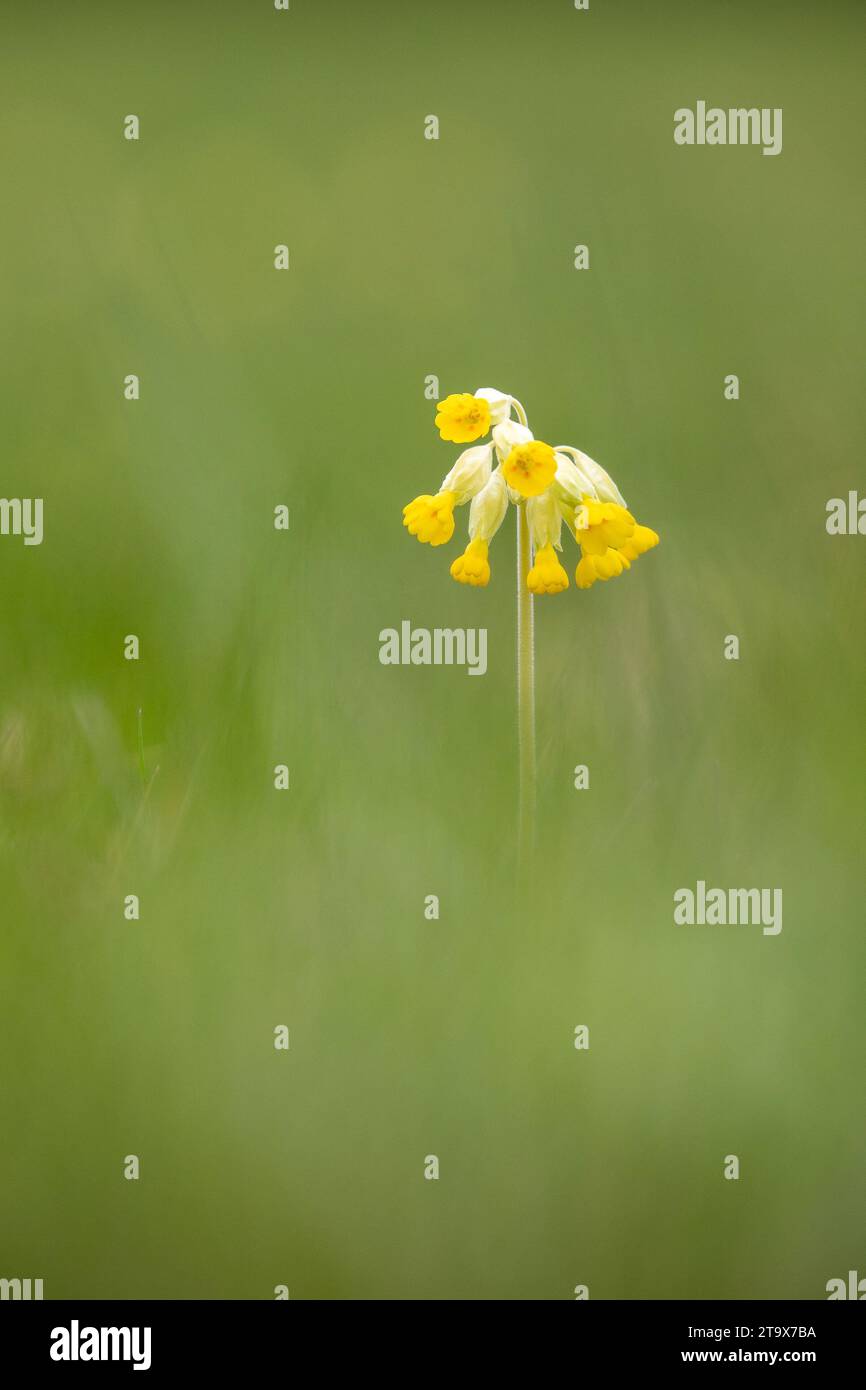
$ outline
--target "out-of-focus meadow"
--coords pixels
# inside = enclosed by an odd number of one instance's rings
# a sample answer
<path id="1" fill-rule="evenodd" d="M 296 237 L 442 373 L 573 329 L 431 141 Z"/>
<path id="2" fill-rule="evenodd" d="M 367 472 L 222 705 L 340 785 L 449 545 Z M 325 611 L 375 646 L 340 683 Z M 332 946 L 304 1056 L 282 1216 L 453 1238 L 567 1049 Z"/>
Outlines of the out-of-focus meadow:
<path id="1" fill-rule="evenodd" d="M 392 3 L 115 5 L 8 7 L 0 65 L 4 206 L 0 227 L 2 496 L 45 498 L 44 544 L 0 536 L 0 1275 L 43 1277 L 46 1297 L 268 1298 L 284 1282 L 294 1298 L 566 1299 L 583 1282 L 593 1298 L 822 1298 L 827 1279 L 861 1265 L 866 1153 L 860 1090 L 864 1044 L 864 538 L 826 535 L 825 502 L 866 484 L 857 434 L 862 425 L 862 17 L 856 5 L 651 4 Z M 448 548 L 420 548 L 400 527 L 402 503 L 437 486 L 457 451 L 437 438 L 423 384 L 434 373 L 444 393 L 492 385 L 520 395 L 541 438 L 573 442 L 604 463 L 663 544 L 622 579 L 537 603 L 539 838 L 531 907 L 515 906 L 514 512 L 491 547 L 492 583 L 476 592 L 448 578 L 467 514 Z M 673 111 L 697 101 L 784 108 L 784 153 L 674 146 Z M 489 672 L 380 666 L 378 632 L 407 618 L 419 627 L 487 627 Z M 784 928 L 673 926 L 672 893 L 697 881 L 784 890 Z M 574 244 L 590 246 L 590 271 L 572 269 Z M 273 790 L 274 764 L 291 767 L 290 791 Z M 141 400 L 123 400 L 126 374 L 140 374 Z M 121 138 L 128 112 L 142 120 L 138 143 Z M 288 534 L 271 525 L 277 503 L 292 509 Z M 740 636 L 740 661 L 722 659 L 725 635 Z M 722 398 L 726 374 L 740 375 L 740 401 Z M 123 900 L 140 895 L 141 921 L 124 921 Z M 273 246 L 286 242 L 292 267 L 274 271 Z M 126 1154 L 142 1159 L 138 1183 L 121 1175 Z M 437 1154 L 441 1180 L 423 1180 L 424 1155 Z M 440 921 L 424 920 L 425 895 L 440 895 Z M 590 1051 L 574 1051 L 575 1025 L 590 1026 Z M 273 1050 L 278 1023 L 290 1026 L 290 1052 Z M 589 764 L 590 790 L 572 788 L 577 763 Z M 142 642 L 138 663 L 122 659 L 128 633 Z M 730 1153 L 741 1158 L 739 1182 L 721 1176 Z M 439 116 L 440 140 L 422 138 L 427 114 Z M 136 741 L 141 708 L 146 791 Z"/>

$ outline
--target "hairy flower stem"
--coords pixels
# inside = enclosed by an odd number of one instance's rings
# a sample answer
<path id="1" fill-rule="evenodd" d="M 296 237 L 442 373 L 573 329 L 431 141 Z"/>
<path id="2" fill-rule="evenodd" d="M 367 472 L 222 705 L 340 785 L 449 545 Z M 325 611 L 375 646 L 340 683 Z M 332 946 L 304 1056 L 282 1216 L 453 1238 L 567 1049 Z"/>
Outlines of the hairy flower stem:
<path id="1" fill-rule="evenodd" d="M 518 866 L 521 887 L 526 888 L 534 845 L 536 782 L 533 596 L 527 585 L 527 575 L 532 564 L 531 542 L 525 504 L 521 502 L 517 507 L 517 692 L 519 772 Z"/>

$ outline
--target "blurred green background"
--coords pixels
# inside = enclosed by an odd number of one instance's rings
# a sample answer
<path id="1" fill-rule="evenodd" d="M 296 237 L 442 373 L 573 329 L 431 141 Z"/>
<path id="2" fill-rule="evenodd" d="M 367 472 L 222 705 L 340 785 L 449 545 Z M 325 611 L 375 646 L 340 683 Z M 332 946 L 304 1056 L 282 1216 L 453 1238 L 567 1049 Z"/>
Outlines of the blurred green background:
<path id="1" fill-rule="evenodd" d="M 826 1280 L 864 1266 L 863 1006 L 864 538 L 826 536 L 825 502 L 866 484 L 861 460 L 863 13 L 856 4 L 715 4 L 427 3 L 203 3 L 3 7 L 2 495 L 45 498 L 44 545 L 0 536 L 0 1046 L 0 1276 L 43 1277 L 46 1297 L 270 1298 L 280 1282 L 298 1299 L 568 1299 L 582 1282 L 594 1298 L 824 1298 Z M 444 394 L 490 384 L 520 396 L 539 437 L 578 444 L 605 465 L 663 544 L 619 581 L 537 602 L 539 838 L 530 906 L 515 897 L 514 511 L 494 542 L 488 590 L 459 587 L 447 575 L 467 518 L 447 549 L 420 548 L 400 527 L 402 503 L 437 486 L 457 451 L 437 438 L 423 384 L 434 373 Z M 487 627 L 489 673 L 380 666 L 378 633 L 406 618 L 418 626 Z M 701 877 L 711 885 L 783 888 L 784 929 L 674 927 L 672 894 Z M 696 103 L 784 108 L 784 149 L 675 147 L 672 112 Z M 135 711 L 142 709 L 148 791 L 139 776 Z M 141 895 L 141 922 L 123 920 L 127 893 Z M 122 660 L 126 633 L 141 638 L 140 662 Z M 272 789 L 277 762 L 291 767 L 290 792 Z M 123 399 L 125 374 L 141 375 L 141 400 Z M 292 509 L 288 535 L 271 525 L 277 503 Z M 590 271 L 573 270 L 574 244 L 590 246 Z M 740 636 L 740 662 L 722 659 L 726 634 Z M 573 790 L 575 764 L 590 765 L 590 790 Z M 139 143 L 121 137 L 127 113 L 141 119 Z M 140 1182 L 122 1178 L 128 1153 L 141 1156 Z M 727 373 L 740 375 L 740 401 L 722 398 Z M 285 242 L 292 268 L 273 270 L 273 246 Z M 740 1156 L 740 1181 L 722 1178 L 727 1153 Z M 278 1023 L 291 1029 L 289 1053 L 272 1048 Z M 428 113 L 441 121 L 438 143 L 422 138 Z M 579 1023 L 590 1026 L 589 1052 L 572 1047 Z M 439 1183 L 422 1178 L 429 1153 L 441 1162 Z M 440 921 L 423 916 L 429 893 L 441 896 Z"/>

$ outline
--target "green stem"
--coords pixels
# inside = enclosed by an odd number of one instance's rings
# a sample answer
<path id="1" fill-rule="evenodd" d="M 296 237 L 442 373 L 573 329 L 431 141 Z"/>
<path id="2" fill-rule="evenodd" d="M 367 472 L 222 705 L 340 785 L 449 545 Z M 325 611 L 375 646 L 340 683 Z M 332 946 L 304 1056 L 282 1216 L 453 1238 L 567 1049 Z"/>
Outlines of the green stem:
<path id="1" fill-rule="evenodd" d="M 527 586 L 527 577 L 532 561 L 531 542 L 525 502 L 517 505 L 517 688 L 519 765 L 518 859 L 521 879 L 525 883 L 534 845 L 536 785 L 534 658 L 534 629 L 533 596 Z"/>

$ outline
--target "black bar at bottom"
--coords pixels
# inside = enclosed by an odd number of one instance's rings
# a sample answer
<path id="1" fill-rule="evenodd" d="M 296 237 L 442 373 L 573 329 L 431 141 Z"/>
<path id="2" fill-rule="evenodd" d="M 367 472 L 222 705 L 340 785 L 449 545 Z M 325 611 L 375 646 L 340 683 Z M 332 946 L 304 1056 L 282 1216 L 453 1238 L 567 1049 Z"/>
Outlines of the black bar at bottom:
<path id="1" fill-rule="evenodd" d="M 414 1368 L 429 1374 L 441 1356 L 443 1367 L 454 1369 L 454 1354 L 448 1345 L 449 1324 L 441 1308 L 421 1314 L 418 1326 L 408 1312 L 386 1323 L 367 1305 L 362 1322 L 346 1301 L 324 1306 L 316 1302 L 15 1301 L 0 1303 L 0 1356 L 5 1370 L 12 1364 L 21 1371 L 98 1375 L 100 1370 L 157 1377 L 190 1371 L 199 1378 L 295 1366 L 300 1352 L 330 1370 L 341 1347 L 347 1365 L 359 1371 L 402 1367 L 410 1379 L 414 1373 L 398 1349 L 406 1335 L 421 1338 L 420 1363 Z M 823 1373 L 861 1366 L 864 1324 L 861 1313 L 833 1302 L 576 1302 L 545 1324 L 543 1344 L 534 1319 L 510 1310 L 507 1331 L 485 1328 L 487 1316 L 479 1309 L 460 1358 L 464 1366 L 483 1358 L 488 1376 L 498 1355 L 507 1356 L 511 1370 L 521 1351 L 536 1361 L 542 1349 L 547 1366 L 551 1352 L 561 1349 L 571 1369 L 666 1371 L 673 1367 L 716 1365 L 812 1366 Z M 455 1329 L 463 1342 L 468 1330 L 458 1323 Z M 320 1327 L 327 1339 L 316 1339 Z"/>

